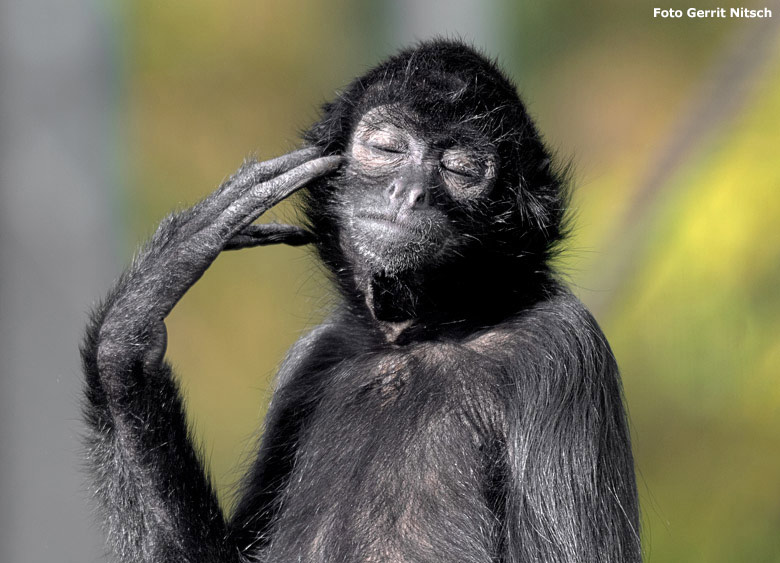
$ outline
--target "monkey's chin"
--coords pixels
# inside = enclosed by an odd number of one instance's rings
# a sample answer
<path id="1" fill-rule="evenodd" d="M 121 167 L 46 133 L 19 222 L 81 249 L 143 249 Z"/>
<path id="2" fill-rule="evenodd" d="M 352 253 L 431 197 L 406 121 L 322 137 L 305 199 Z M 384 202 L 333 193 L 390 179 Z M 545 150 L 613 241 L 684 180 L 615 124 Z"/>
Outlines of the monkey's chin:
<path id="1" fill-rule="evenodd" d="M 390 276 L 395 276 L 405 272 L 411 272 L 421 269 L 427 261 L 420 254 L 396 248 L 388 249 L 387 248 L 365 248 L 358 251 L 363 262 L 369 274 L 384 274 Z"/>

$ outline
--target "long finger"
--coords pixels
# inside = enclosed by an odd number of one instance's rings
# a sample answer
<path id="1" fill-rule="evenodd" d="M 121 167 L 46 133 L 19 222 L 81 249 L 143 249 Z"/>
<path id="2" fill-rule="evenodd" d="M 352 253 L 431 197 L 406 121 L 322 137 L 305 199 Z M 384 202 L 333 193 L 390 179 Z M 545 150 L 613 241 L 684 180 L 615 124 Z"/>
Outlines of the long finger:
<path id="1" fill-rule="evenodd" d="M 270 223 L 272 224 L 250 225 L 241 230 L 238 234 L 232 237 L 224 247 L 225 250 L 235 250 L 260 246 L 276 244 L 286 244 L 292 246 L 300 246 L 314 242 L 315 236 L 310 232 L 300 227 L 291 225 Z"/>
<path id="2" fill-rule="evenodd" d="M 251 223 L 265 211 L 281 201 L 316 178 L 336 170 L 342 161 L 342 156 L 329 156 L 311 160 L 265 182 L 255 185 L 227 209 L 229 215 L 236 218 L 235 226 L 240 229 Z"/>
<path id="3" fill-rule="evenodd" d="M 318 147 L 305 147 L 258 164 L 258 172 L 270 178 L 286 172 L 308 161 L 313 160 L 321 156 L 321 149 Z"/>
<path id="4" fill-rule="evenodd" d="M 312 180 L 336 170 L 344 159 L 340 156 L 327 156 L 308 161 L 286 172 L 253 187 L 249 192 L 249 196 L 262 198 L 267 194 L 271 194 L 274 199 L 274 204 L 289 196 Z"/>
<path id="5" fill-rule="evenodd" d="M 242 193 L 252 186 L 286 172 L 306 162 L 314 159 L 320 155 L 321 151 L 318 147 L 306 147 L 263 162 L 251 162 L 242 167 L 231 180 L 229 190 L 237 195 Z"/>

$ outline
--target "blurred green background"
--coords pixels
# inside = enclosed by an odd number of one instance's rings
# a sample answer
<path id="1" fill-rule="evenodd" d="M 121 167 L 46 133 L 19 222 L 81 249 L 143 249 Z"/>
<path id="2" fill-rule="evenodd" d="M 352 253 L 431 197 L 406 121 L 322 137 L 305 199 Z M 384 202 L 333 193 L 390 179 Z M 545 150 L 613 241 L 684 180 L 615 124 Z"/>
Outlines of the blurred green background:
<path id="1" fill-rule="evenodd" d="M 211 191 L 249 155 L 274 156 L 296 146 L 299 132 L 316 118 L 319 105 L 352 79 L 412 38 L 437 32 L 469 39 L 489 50 L 513 78 L 552 149 L 575 166 L 577 228 L 561 265 L 578 294 L 593 309 L 612 344 L 622 371 L 632 427 L 642 501 L 644 545 L 648 562 L 695 562 L 780 561 L 780 233 L 780 44 L 777 40 L 780 5 L 771 21 L 653 19 L 654 3 L 643 1 L 430 3 L 337 1 L 325 2 L 166 2 L 141 0 L 114 5 L 118 113 L 113 121 L 122 144 L 114 158 L 124 185 L 113 205 L 117 255 L 126 260 L 167 211 L 190 204 Z M 180 374 L 191 418 L 224 502 L 231 504 L 231 493 L 251 452 L 270 392 L 273 373 L 291 342 L 325 315 L 332 300 L 322 275 L 306 249 L 268 248 L 223 255 L 169 318 L 169 356 Z M 451 9 L 470 15 L 447 29 Z M 295 218 L 290 205 L 276 211 L 276 216 Z"/>

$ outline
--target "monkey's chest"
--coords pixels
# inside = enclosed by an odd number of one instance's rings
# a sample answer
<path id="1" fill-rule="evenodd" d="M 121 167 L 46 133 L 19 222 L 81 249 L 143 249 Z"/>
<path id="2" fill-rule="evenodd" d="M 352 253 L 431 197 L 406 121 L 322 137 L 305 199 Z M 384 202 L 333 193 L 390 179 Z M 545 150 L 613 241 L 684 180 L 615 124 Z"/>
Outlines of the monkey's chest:
<path id="1" fill-rule="evenodd" d="M 488 518 L 483 497 L 485 463 L 482 442 L 454 372 L 390 356 L 348 365 L 334 377 L 300 442 L 288 488 L 284 493 L 272 550 L 279 549 L 279 555 L 310 561 L 398 561 L 428 559 L 435 544 L 440 548 L 447 529 L 463 529 L 462 520 Z M 485 529 L 477 523 L 468 529 Z M 453 544 L 463 540 L 451 537 Z"/>

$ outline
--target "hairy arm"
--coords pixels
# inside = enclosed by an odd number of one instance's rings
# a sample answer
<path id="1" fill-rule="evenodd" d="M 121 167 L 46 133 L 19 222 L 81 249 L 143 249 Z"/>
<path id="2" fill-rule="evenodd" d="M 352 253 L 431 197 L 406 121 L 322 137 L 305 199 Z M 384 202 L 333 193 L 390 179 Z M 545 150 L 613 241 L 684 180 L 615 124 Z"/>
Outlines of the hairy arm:
<path id="1" fill-rule="evenodd" d="M 571 563 L 589 561 L 624 563 L 641 561 L 638 507 L 633 462 L 618 370 L 610 348 L 593 318 L 572 295 L 562 295 L 528 313 L 504 351 L 508 356 L 508 404 L 502 432 L 506 450 L 505 469 L 508 484 L 505 492 L 506 548 L 508 562 L 542 562 Z"/>
<path id="2" fill-rule="evenodd" d="M 305 149 L 265 163 L 250 162 L 215 192 L 191 209 L 167 217 L 92 316 L 81 351 L 86 379 L 85 417 L 88 427 L 88 458 L 111 549 L 120 561 L 236 561 L 240 553 L 229 541 L 224 518 L 188 433 L 181 399 L 169 365 L 163 359 L 167 343 L 164 319 L 187 290 L 198 280 L 222 250 L 268 243 L 260 228 L 250 225 L 266 210 L 316 176 L 332 171 L 338 164 L 338 158 L 317 158 L 314 150 Z M 275 226 L 269 242 L 285 242 Z"/>

